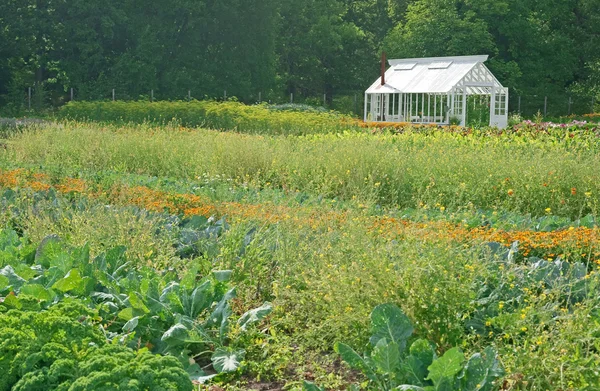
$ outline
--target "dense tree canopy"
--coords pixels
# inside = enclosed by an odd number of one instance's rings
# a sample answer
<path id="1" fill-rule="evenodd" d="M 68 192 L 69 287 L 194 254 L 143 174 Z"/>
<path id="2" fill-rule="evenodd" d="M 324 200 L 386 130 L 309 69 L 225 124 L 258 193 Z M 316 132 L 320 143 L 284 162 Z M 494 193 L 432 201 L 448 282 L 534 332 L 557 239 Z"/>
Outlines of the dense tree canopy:
<path id="1" fill-rule="evenodd" d="M 0 4 L 0 106 L 19 105 L 29 86 L 34 88 L 38 103 L 59 105 L 67 98 L 69 89 L 74 88 L 78 99 L 108 99 L 113 88 L 121 99 L 136 99 L 149 95 L 152 89 L 158 99 L 183 99 L 191 89 L 193 97 L 220 97 L 225 93 L 245 101 L 255 101 L 260 91 L 263 97 L 282 97 L 292 92 L 300 97 L 319 97 L 359 93 L 377 76 L 379 56 L 382 50 L 388 51 L 388 57 L 409 57 L 482 54 L 490 54 L 489 65 L 503 83 L 519 93 L 532 94 L 564 93 L 572 91 L 591 96 L 599 93 L 600 67 L 600 0 L 229 0 L 220 2 L 211 0 L 2 0 Z"/>

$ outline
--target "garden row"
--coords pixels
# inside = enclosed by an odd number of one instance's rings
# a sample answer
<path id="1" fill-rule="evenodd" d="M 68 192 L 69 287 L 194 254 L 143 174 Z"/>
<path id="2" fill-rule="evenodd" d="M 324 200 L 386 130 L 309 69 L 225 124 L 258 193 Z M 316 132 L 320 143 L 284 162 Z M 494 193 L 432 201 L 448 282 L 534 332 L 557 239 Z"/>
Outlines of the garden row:
<path id="1" fill-rule="evenodd" d="M 28 324 L 25 351 L 44 350 L 47 356 L 7 354 L 11 361 L 0 361 L 12 374 L 8 389 L 20 384 L 62 389 L 97 389 L 98 380 L 120 389 L 191 388 L 190 378 L 216 383 L 229 389 L 325 389 L 414 390 L 592 390 L 600 381 L 596 368 L 600 364 L 598 274 L 600 238 L 597 226 L 597 141 L 592 131 L 577 132 L 574 136 L 504 134 L 494 138 L 444 132 L 370 135 L 358 133 L 288 137 L 245 135 L 174 127 L 65 124 L 30 129 L 9 138 L 0 152 L 0 256 L 2 311 L 0 324 Z M 46 331 L 55 322 L 60 328 L 78 330 L 66 336 Z M 12 339 L 6 351 L 13 352 L 23 347 Z"/>
<path id="2" fill-rule="evenodd" d="M 312 228 L 325 228 L 324 224 L 338 226 L 342 225 L 349 219 L 360 218 L 372 234 L 394 239 L 402 238 L 408 230 L 421 230 L 423 240 L 431 240 L 440 236 L 463 243 L 474 241 L 488 241 L 500 243 L 507 247 L 515 242 L 519 242 L 522 254 L 526 256 L 533 255 L 544 258 L 559 256 L 596 263 L 600 261 L 600 235 L 595 218 L 591 215 L 574 221 L 552 215 L 534 219 L 512 214 L 499 215 L 493 212 L 488 216 L 466 212 L 458 215 L 436 210 L 404 211 L 401 218 L 384 215 L 369 215 L 368 211 L 359 211 L 351 214 L 343 209 L 324 206 L 319 207 L 296 204 L 274 204 L 271 200 L 259 203 L 236 202 L 210 199 L 210 194 L 176 193 L 166 185 L 161 188 L 151 184 L 147 186 L 129 183 L 125 180 L 110 183 L 108 178 L 100 179 L 101 174 L 95 172 L 94 179 L 84 180 L 80 178 L 54 177 L 44 173 L 21 169 L 0 172 L 0 186 L 11 188 L 27 188 L 39 191 L 51 191 L 70 196 L 84 197 L 115 205 L 139 207 L 152 212 L 167 212 L 175 215 L 226 218 L 236 221 L 252 220 L 267 224 L 289 221 L 296 222 L 307 221 Z"/>
<path id="3" fill-rule="evenodd" d="M 248 216 L 228 223 L 193 216 L 188 218 L 126 206 L 111 206 L 70 190 L 62 196 L 50 189 L 35 191 L 23 183 L 2 194 L 2 271 L 3 321 L 19 324 L 15 317 L 32 324 L 26 351 L 49 351 L 48 356 L 37 356 L 29 376 L 16 352 L 8 366 L 22 385 L 54 384 L 85 390 L 123 378 L 145 390 L 158 382 L 167 389 L 184 389 L 183 366 L 198 380 L 204 380 L 198 366 L 211 369 L 204 377 L 219 371 L 229 372 L 211 380 L 244 386 L 238 375 L 273 381 L 309 379 L 333 389 L 349 383 L 353 377 L 339 369 L 329 376 L 333 362 L 313 354 L 334 347 L 341 357 L 364 374 L 374 389 L 391 389 L 402 383 L 416 387 L 441 386 L 465 390 L 492 390 L 501 385 L 498 379 L 519 389 L 534 389 L 527 384 L 549 389 L 561 380 L 582 389 L 598 381 L 588 363 L 600 361 L 592 342 L 597 329 L 595 289 L 600 281 L 594 264 L 524 256 L 516 243 L 510 248 L 480 240 L 461 240 L 435 236 L 423 240 L 424 227 L 407 227 L 401 238 L 383 236 L 359 219 L 323 221 L 321 226 L 304 221 L 267 222 Z M 244 332 L 244 326 L 270 312 L 270 305 L 255 307 L 267 299 L 274 307 L 266 333 L 254 329 Z M 64 359 L 78 353 L 82 360 L 68 365 L 80 378 L 64 376 Z M 43 328 L 77 330 L 67 336 L 49 332 Z M 237 300 L 226 286 L 228 279 L 237 286 Z M 137 238 L 129 250 L 119 246 L 133 236 Z M 403 311 L 392 305 L 377 306 L 385 302 L 401 303 Z M 161 354 L 153 359 L 139 347 Z M 68 382 L 90 384 L 89 388 L 77 388 Z M 189 355 L 199 364 L 189 369 Z M 563 365 L 562 378 L 552 368 Z M 367 351 L 369 358 L 362 358 L 356 352 Z M 136 383 L 139 372 L 148 376 Z M 13 353 L 24 347 L 13 343 Z M 240 320 L 227 323 L 229 316 Z M 148 355 L 140 364 L 139 355 Z"/>
<path id="4" fill-rule="evenodd" d="M 73 246 L 56 234 L 48 234 L 39 244 L 32 242 L 22 228 L 19 216 L 23 211 L 15 200 L 25 194 L 8 190 L 1 197 L 3 225 L 0 233 L 0 327 L 2 356 L 0 360 L 1 373 L 0 390 L 58 389 L 63 390 L 136 389 L 192 390 L 192 381 L 204 382 L 218 375 L 237 370 L 245 353 L 244 349 L 234 349 L 230 328 L 235 327 L 238 335 L 271 312 L 269 302 L 244 314 L 234 324 L 230 319 L 232 311 L 230 305 L 235 296 L 235 288 L 227 287 L 232 271 L 199 271 L 199 261 L 178 268 L 166 270 L 155 268 L 156 257 L 147 253 L 145 266 L 130 257 L 125 246 L 117 246 L 94 252 L 88 245 Z M 224 222 L 209 223 L 207 219 L 178 219 L 173 215 L 169 220 L 172 244 L 179 259 L 192 259 L 199 251 L 199 237 L 212 242 L 224 229 Z M 67 214 L 71 208 L 83 208 L 57 199 L 45 192 L 30 193 L 34 204 L 47 207 L 50 200 L 62 202 L 66 208 L 58 211 Z"/>
<path id="5" fill-rule="evenodd" d="M 597 212 L 600 189 L 599 155 L 600 139 L 587 133 L 559 139 L 551 136 L 544 138 L 514 135 L 491 138 L 476 136 L 463 136 L 440 132 L 430 134 L 372 135 L 357 133 L 295 137 L 258 136 L 202 130 L 187 131 L 147 125 L 129 127 L 92 124 L 48 125 L 38 131 L 29 131 L 10 139 L 2 160 L 8 164 L 44 166 L 64 176 L 78 177 L 82 171 L 93 172 L 111 171 L 115 176 L 138 174 L 154 177 L 171 178 L 182 183 L 189 181 L 213 181 L 225 183 L 222 193 L 227 194 L 229 188 L 245 188 L 254 190 L 277 189 L 288 194 L 305 194 L 373 208 L 414 208 L 443 209 L 449 212 L 480 210 L 491 213 L 515 212 L 536 217 L 552 215 L 577 219 Z"/>
<path id="6" fill-rule="evenodd" d="M 63 120 L 96 121 L 108 123 L 134 124 L 151 123 L 164 125 L 169 123 L 186 127 L 197 127 L 245 133 L 276 135 L 298 135 L 340 133 L 347 131 L 365 131 L 393 133 L 413 132 L 428 133 L 439 131 L 468 135 L 474 133 L 487 136 L 498 136 L 506 133 L 547 134 L 561 136 L 568 132 L 588 132 L 594 134 L 599 133 L 598 122 L 600 115 L 590 115 L 580 118 L 573 117 L 561 119 L 561 123 L 545 122 L 540 117 L 534 121 L 524 121 L 518 116 L 512 117 L 508 130 L 501 130 L 487 127 L 475 129 L 459 127 L 404 123 L 364 123 L 352 117 L 335 112 L 303 105 L 292 104 L 275 106 L 264 104 L 250 106 L 233 101 L 221 102 L 196 100 L 188 102 L 142 102 L 90 102 L 80 101 L 67 103 L 58 113 L 58 118 Z"/>

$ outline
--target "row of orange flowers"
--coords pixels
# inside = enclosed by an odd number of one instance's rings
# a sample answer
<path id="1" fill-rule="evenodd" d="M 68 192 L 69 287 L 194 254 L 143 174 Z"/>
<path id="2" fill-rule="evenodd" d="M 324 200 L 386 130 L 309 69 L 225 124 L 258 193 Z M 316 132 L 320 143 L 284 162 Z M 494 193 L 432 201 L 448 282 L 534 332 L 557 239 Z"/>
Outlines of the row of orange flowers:
<path id="1" fill-rule="evenodd" d="M 75 193 L 121 205 L 134 205 L 150 211 L 161 212 L 167 211 L 174 214 L 213 216 L 227 216 L 232 219 L 249 220 L 257 220 L 267 223 L 273 223 L 288 220 L 304 221 L 306 225 L 316 227 L 322 224 L 342 226 L 348 217 L 347 213 L 336 211 L 323 211 L 307 208 L 294 208 L 270 203 L 254 204 L 243 204 L 235 202 L 216 202 L 200 195 L 172 193 L 141 186 L 113 185 L 108 191 L 84 180 L 75 178 L 63 178 L 54 184 L 48 175 L 41 173 L 35 173 L 22 169 L 8 171 L 0 171 L 0 187 L 9 188 L 24 187 L 39 191 L 53 189 L 64 194 Z M 600 232 L 599 228 L 576 227 L 548 232 L 541 232 L 528 230 L 518 231 L 508 231 L 485 227 L 469 228 L 458 224 L 442 221 L 433 221 L 425 223 L 387 217 L 371 217 L 364 217 L 365 223 L 371 233 L 392 238 L 403 237 L 409 230 L 425 239 L 448 238 L 461 242 L 472 241 L 494 241 L 508 245 L 518 240 L 523 255 L 534 255 L 552 257 L 559 255 L 572 256 L 594 260 L 600 259 Z"/>

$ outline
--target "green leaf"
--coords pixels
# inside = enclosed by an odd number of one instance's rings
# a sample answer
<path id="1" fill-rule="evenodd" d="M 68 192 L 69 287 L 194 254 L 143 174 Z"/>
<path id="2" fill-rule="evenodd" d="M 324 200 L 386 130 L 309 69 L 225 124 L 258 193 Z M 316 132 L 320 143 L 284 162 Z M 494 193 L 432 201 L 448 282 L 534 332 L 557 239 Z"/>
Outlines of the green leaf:
<path id="1" fill-rule="evenodd" d="M 10 247 L 19 247 L 20 241 L 18 234 L 14 230 L 10 229 L 6 229 L 4 230 L 0 230 L 0 251 L 3 251 Z"/>
<path id="2" fill-rule="evenodd" d="M 22 308 L 22 304 L 20 300 L 14 293 L 15 292 L 11 292 L 8 296 L 5 297 L 2 303 L 5 306 L 9 308 L 20 309 Z"/>
<path id="3" fill-rule="evenodd" d="M 150 311 L 143 301 L 139 296 L 140 295 L 136 292 L 130 292 L 128 296 L 128 299 L 129 303 L 133 309 L 138 310 L 144 313 L 149 313 Z"/>
<path id="4" fill-rule="evenodd" d="M 213 271 L 213 273 L 215 277 L 216 280 L 220 282 L 226 282 L 230 280 L 232 274 L 232 270 L 224 270 L 220 271 Z"/>
<path id="5" fill-rule="evenodd" d="M 185 314 L 191 318 L 195 318 L 203 311 L 209 307 L 212 303 L 212 292 L 213 284 L 210 280 L 206 280 L 199 286 L 195 288 L 189 296 L 183 297 L 185 298 L 184 302 Z"/>
<path id="6" fill-rule="evenodd" d="M 455 386 L 455 382 L 453 378 L 446 377 L 442 377 L 439 381 L 433 388 L 434 391 L 455 391 L 460 389 Z"/>
<path id="7" fill-rule="evenodd" d="M 342 359 L 353 369 L 361 370 L 370 381 L 377 381 L 377 377 L 374 371 L 361 356 L 356 353 L 352 348 L 345 344 L 341 343 L 335 343 L 334 348 L 335 352 L 339 354 Z"/>
<path id="8" fill-rule="evenodd" d="M 21 264 L 15 265 L 15 273 L 17 274 L 26 281 L 29 281 L 34 278 L 40 274 L 40 270 L 38 269 L 33 268 L 28 265 L 23 263 L 24 264 Z"/>
<path id="9" fill-rule="evenodd" d="M 425 386 L 427 382 L 425 379 L 428 374 L 427 365 L 423 364 L 423 362 L 416 357 L 411 355 L 409 355 L 401 364 L 401 371 L 405 379 L 412 384 L 421 386 Z"/>
<path id="10" fill-rule="evenodd" d="M 199 383 L 202 384 L 206 383 L 209 380 L 218 375 L 216 374 L 206 375 L 206 373 L 202 370 L 198 364 L 194 363 L 195 364 L 190 365 L 186 370 L 191 380 Z"/>
<path id="11" fill-rule="evenodd" d="M 55 297 L 55 293 L 50 290 L 39 284 L 27 284 L 21 287 L 20 293 L 31 296 L 41 301 L 51 301 Z"/>
<path id="12" fill-rule="evenodd" d="M 9 279 L 5 276 L 0 274 L 0 292 L 1 292 L 6 289 L 10 286 L 10 283 Z"/>
<path id="13" fill-rule="evenodd" d="M 395 389 L 395 390 L 404 391 L 425 391 L 425 389 L 421 387 L 413 385 L 401 385 L 396 388 Z"/>
<path id="14" fill-rule="evenodd" d="M 26 281 L 18 275 L 16 273 L 12 266 L 8 265 L 1 269 L 0 270 L 0 276 L 1 276 L 5 277 L 8 281 L 9 285 L 14 289 L 12 290 L 18 290 L 22 285 L 26 283 Z"/>
<path id="15" fill-rule="evenodd" d="M 214 311 L 210 315 L 205 324 L 206 328 L 219 327 L 219 338 L 222 342 L 224 340 L 229 330 L 228 329 L 229 324 L 228 319 L 231 314 L 231 310 L 228 302 L 235 297 L 236 293 L 235 288 L 232 288 L 224 294 L 222 298 L 217 305 Z"/>
<path id="16" fill-rule="evenodd" d="M 237 370 L 240 366 L 245 354 L 245 350 L 235 350 L 223 348 L 218 348 L 211 357 L 211 360 L 215 369 L 218 373 L 231 372 Z"/>
<path id="17" fill-rule="evenodd" d="M 453 379 L 455 375 L 459 373 L 465 360 L 463 352 L 457 347 L 456 347 L 449 350 L 441 357 L 435 360 L 428 368 L 429 372 L 428 380 L 432 380 L 437 387 L 438 383 L 441 383 L 443 378 L 448 378 Z"/>
<path id="18" fill-rule="evenodd" d="M 325 389 L 318 386 L 315 383 L 304 380 L 303 383 L 303 391 L 325 391 Z"/>
<path id="19" fill-rule="evenodd" d="M 384 338 L 389 341 L 397 344 L 400 352 L 405 349 L 407 340 L 413 334 L 413 328 L 411 322 L 398 306 L 392 303 L 387 303 L 375 307 L 371 314 L 372 330 L 372 335 L 370 341 L 374 347 L 380 339 Z"/>
<path id="20" fill-rule="evenodd" d="M 52 234 L 47 236 L 41 241 L 36 250 L 35 255 L 35 263 L 41 265 L 45 268 L 49 268 L 51 266 L 51 262 L 56 259 L 60 255 L 67 255 L 63 253 L 63 246 L 61 240 L 59 236 L 55 234 Z M 70 266 L 63 269 L 62 272 L 65 273 L 70 267 Z M 64 261 L 64 258 L 60 259 Z"/>
<path id="21" fill-rule="evenodd" d="M 189 335 L 189 331 L 183 324 L 179 323 L 173 326 L 162 335 L 161 340 L 171 346 L 178 346 L 184 344 L 187 339 L 188 341 Z"/>
<path id="22" fill-rule="evenodd" d="M 402 362 L 401 367 L 403 373 L 407 381 L 414 385 L 425 386 L 427 382 L 425 379 L 428 374 L 428 368 L 436 357 L 435 350 L 429 341 L 422 339 L 418 339 L 411 344 L 410 351 L 410 355 Z"/>
<path id="23" fill-rule="evenodd" d="M 418 339 L 413 342 L 409 350 L 410 355 L 414 356 L 418 359 L 424 364 L 426 368 L 430 366 L 436 357 L 436 353 L 434 348 L 430 342 L 424 339 Z"/>
<path id="24" fill-rule="evenodd" d="M 123 327 L 122 330 L 129 333 L 130 332 L 134 331 L 137 326 L 139 322 L 139 317 L 137 316 L 132 318 L 128 321 L 126 323 Z"/>
<path id="25" fill-rule="evenodd" d="M 67 292 L 78 289 L 82 286 L 83 281 L 81 277 L 78 269 L 71 269 L 65 276 L 65 277 L 55 283 L 51 288 L 56 289 L 62 292 Z"/>
<path id="26" fill-rule="evenodd" d="M 459 377 L 462 385 L 461 389 L 465 391 L 491 391 L 494 387 L 493 382 L 504 375 L 504 371 L 497 357 L 496 351 L 491 347 L 487 347 L 482 354 L 478 353 L 475 354 L 470 357 L 466 364 L 462 374 Z"/>
<path id="27" fill-rule="evenodd" d="M 265 302 L 262 306 L 251 310 L 243 314 L 242 317 L 238 320 L 238 324 L 240 325 L 242 330 L 246 330 L 248 326 L 261 320 L 265 317 L 272 312 L 272 306 L 269 302 Z"/>
<path id="28" fill-rule="evenodd" d="M 117 316 L 118 316 L 118 318 L 123 320 L 125 321 L 129 321 L 135 317 L 139 317 L 144 315 L 145 314 L 143 311 L 135 309 L 131 307 L 127 307 L 119 312 Z"/>
<path id="29" fill-rule="evenodd" d="M 393 342 L 388 343 L 384 337 L 376 345 L 371 355 L 372 362 L 376 365 L 379 371 L 385 374 L 389 374 L 391 378 L 396 372 L 400 363 L 400 355 L 397 344 Z"/>

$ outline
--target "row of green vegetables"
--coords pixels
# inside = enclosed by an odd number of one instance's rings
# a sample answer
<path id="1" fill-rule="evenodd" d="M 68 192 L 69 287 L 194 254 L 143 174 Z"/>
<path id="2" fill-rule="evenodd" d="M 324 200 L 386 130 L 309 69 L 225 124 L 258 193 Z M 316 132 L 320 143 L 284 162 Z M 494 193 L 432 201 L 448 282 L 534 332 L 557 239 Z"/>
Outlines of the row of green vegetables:
<path id="1" fill-rule="evenodd" d="M 0 373 L 4 373 L 0 389 L 34 390 L 44 385 L 47 389 L 93 390 L 104 387 L 115 389 L 190 389 L 192 382 L 227 380 L 228 373 L 240 371 L 245 353 L 241 338 L 272 310 L 268 302 L 241 315 L 233 315 L 231 307 L 236 291 L 230 285 L 232 271 L 222 270 L 207 272 L 194 262 L 197 256 L 211 256 L 210 245 L 227 232 L 228 223 L 199 217 L 185 218 L 170 216 L 163 228 L 178 231 L 174 243 L 178 256 L 188 263 L 183 270 L 160 270 L 131 262 L 124 247 L 115 247 L 92 256 L 90 246 L 74 247 L 52 234 L 38 244 L 31 243 L 15 224 L 0 231 L 0 332 L 5 338 L 0 339 Z M 398 307 L 390 303 L 376 307 L 371 315 L 372 333 L 370 344 L 357 351 L 342 343 L 335 344 L 335 351 L 353 368 L 364 373 L 367 388 L 382 390 L 495 390 L 503 376 L 501 358 L 492 347 L 527 306 L 532 295 L 553 297 L 544 320 L 549 327 L 564 321 L 565 312 L 587 303 L 597 289 L 598 279 L 589 277 L 593 266 L 582 263 L 519 257 L 518 242 L 509 249 L 491 242 L 481 251 L 480 260 L 490 268 L 490 274 L 473 284 L 480 288 L 474 292 L 472 311 L 462 315 L 466 336 L 478 337 L 481 352 L 473 354 L 473 346 L 464 345 L 472 353 L 468 357 L 456 347 L 438 356 L 439 348 L 430 342 L 414 337 L 411 323 Z M 3 206 L 16 204 L 15 191 L 6 191 L 2 198 Z M 246 245 L 255 238 L 250 231 L 243 241 Z M 319 389 L 317 385 L 306 382 L 305 389 Z M 57 196 L 40 191 L 39 198 Z"/>
<path id="2" fill-rule="evenodd" d="M 555 305 L 548 305 L 550 322 L 557 324 L 564 321 L 563 314 L 582 304 L 597 288 L 597 282 L 589 279 L 588 266 L 580 262 L 570 263 L 558 258 L 552 261 L 532 257 L 520 264 L 516 262 L 519 251 L 517 241 L 508 249 L 496 243 L 488 243 L 483 249 L 482 260 L 487 260 L 496 271 L 490 275 L 496 277 L 476 282 L 481 287 L 474 295 L 473 302 L 475 310 L 464 316 L 466 333 L 477 337 L 484 345 L 486 341 L 491 344 L 467 358 L 460 347 L 453 347 L 439 357 L 434 343 L 422 338 L 417 339 L 411 338 L 414 330 L 410 320 L 398 306 L 393 303 L 378 305 L 371 314 L 371 336 L 365 354 L 359 354 L 351 347 L 343 343 L 336 343 L 334 349 L 351 368 L 361 372 L 377 390 L 430 391 L 490 391 L 499 389 L 501 380 L 506 375 L 501 360 L 492 344 L 495 336 L 504 334 L 502 326 L 513 322 L 515 317 L 523 316 L 522 309 L 528 306 L 530 295 L 555 297 Z M 314 383 L 304 381 L 304 391 L 326 391 Z M 358 385 L 352 385 L 350 389 L 359 390 Z"/>
<path id="3" fill-rule="evenodd" d="M 171 123 L 187 127 L 203 127 L 222 130 L 234 130 L 246 133 L 296 135 L 300 134 L 323 133 L 337 132 L 349 127 L 357 127 L 356 121 L 348 116 L 333 112 L 322 112 L 318 111 L 302 112 L 291 110 L 272 109 L 266 104 L 250 106 L 235 101 L 221 102 L 210 101 L 172 102 L 118 102 L 71 102 L 61 108 L 58 114 L 60 119 L 101 121 L 115 123 L 143 123 L 147 122 L 163 124 Z"/>
<path id="4" fill-rule="evenodd" d="M 85 390 L 116 387 L 120 389 L 192 389 L 191 380 L 204 382 L 222 373 L 237 371 L 244 356 L 244 350 L 231 347 L 231 335 L 240 334 L 271 312 L 269 303 L 249 311 L 233 322 L 230 301 L 236 297 L 236 290 L 228 284 L 232 271 L 222 270 L 203 276 L 196 267 L 191 266 L 183 276 L 173 270 L 159 271 L 151 267 L 136 267 L 128 262 L 126 247 L 116 247 L 93 257 L 88 246 L 72 248 L 56 235 L 50 235 L 35 247 L 11 229 L 3 229 L 0 236 L 0 333 L 11 337 L 0 342 L 2 377 L 0 390 L 30 390 L 42 384 L 53 385 L 58 389 Z M 195 219 L 181 222 L 183 234 L 190 238 L 215 235 L 222 229 L 224 223 Z M 180 250 L 189 255 L 184 245 Z M 194 239 L 186 239 L 192 247 Z M 149 352 L 160 355 L 152 358 Z M 21 329 L 20 324 L 30 325 Z"/>

